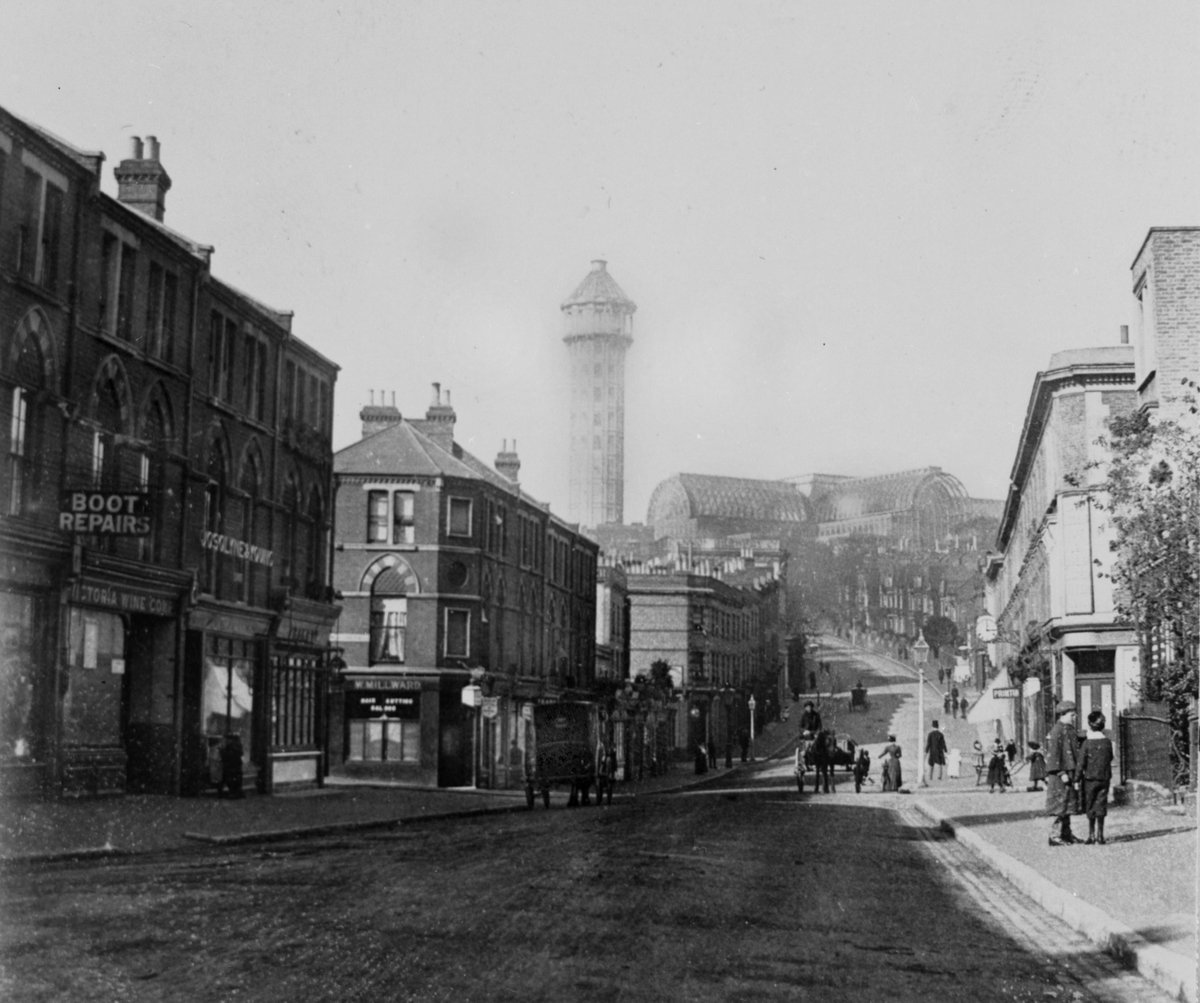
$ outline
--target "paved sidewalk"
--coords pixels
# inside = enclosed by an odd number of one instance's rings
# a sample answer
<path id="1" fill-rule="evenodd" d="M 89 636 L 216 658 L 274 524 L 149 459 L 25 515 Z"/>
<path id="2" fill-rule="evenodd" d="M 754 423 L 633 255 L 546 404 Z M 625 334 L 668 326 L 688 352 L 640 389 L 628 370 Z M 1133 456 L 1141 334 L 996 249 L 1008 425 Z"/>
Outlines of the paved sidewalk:
<path id="1" fill-rule="evenodd" d="M 228 845 L 255 842 L 497 812 L 527 810 L 524 790 L 418 789 L 392 786 L 332 783 L 322 788 L 267 796 L 252 794 L 237 800 L 208 796 L 192 798 L 129 795 L 115 798 L 0 802 L 0 863 L 78 857 L 146 853 L 207 843 Z M 690 765 L 680 764 L 661 776 L 617 784 L 616 800 L 677 789 L 728 771 L 718 769 L 702 777 L 694 776 Z M 565 804 L 566 790 L 552 791 L 553 807 Z"/>
<path id="2" fill-rule="evenodd" d="M 923 787 L 916 769 L 921 757 L 916 749 L 917 713 L 913 670 L 897 661 L 840 643 L 829 646 L 841 656 L 860 658 L 881 673 L 894 672 L 896 691 L 905 690 L 910 695 L 893 716 L 890 726 L 904 750 L 905 786 L 914 794 L 916 809 L 975 851 L 1028 896 L 1112 954 L 1117 955 L 1179 1000 L 1197 1001 L 1197 806 L 1110 806 L 1106 827 L 1107 845 L 1049 847 L 1050 821 L 1044 814 L 1045 792 L 1028 792 L 1026 770 L 1014 771 L 1014 786 L 1001 795 L 979 784 L 968 753 L 977 736 L 989 747 L 992 734 L 957 717 L 947 721 L 941 707 L 943 689 L 928 681 L 925 692 L 925 725 L 938 718 L 951 748 L 963 750 L 962 776 L 930 781 Z M 1088 831 L 1085 818 L 1075 818 L 1075 833 Z"/>

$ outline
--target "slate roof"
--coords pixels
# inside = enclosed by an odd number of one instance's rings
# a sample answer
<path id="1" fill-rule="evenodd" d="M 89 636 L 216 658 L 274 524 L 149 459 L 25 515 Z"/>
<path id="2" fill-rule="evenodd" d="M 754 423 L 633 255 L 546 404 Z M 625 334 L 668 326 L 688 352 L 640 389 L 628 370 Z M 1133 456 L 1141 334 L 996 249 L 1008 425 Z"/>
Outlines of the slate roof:
<path id="1" fill-rule="evenodd" d="M 402 420 L 334 453 L 334 472 L 342 475 L 413 476 L 437 477 L 442 476 L 485 481 L 502 490 L 535 505 L 547 507 L 526 493 L 514 482 L 454 443 L 448 452 L 409 420 Z"/>
<path id="2" fill-rule="evenodd" d="M 598 259 L 592 262 L 593 267 L 569 297 L 561 305 L 562 309 L 577 305 L 616 303 L 622 304 L 631 312 L 636 311 L 636 305 L 624 292 L 607 271 L 605 260 Z"/>

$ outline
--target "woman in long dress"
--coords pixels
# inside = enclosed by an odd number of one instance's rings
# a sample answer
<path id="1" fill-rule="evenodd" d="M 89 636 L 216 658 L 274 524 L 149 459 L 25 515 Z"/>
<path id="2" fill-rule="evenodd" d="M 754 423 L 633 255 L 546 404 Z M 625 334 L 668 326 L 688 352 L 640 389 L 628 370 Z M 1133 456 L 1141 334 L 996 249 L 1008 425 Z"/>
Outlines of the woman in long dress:
<path id="1" fill-rule="evenodd" d="M 882 764 L 881 770 L 883 782 L 882 790 L 887 791 L 898 791 L 902 783 L 902 774 L 900 762 L 901 754 L 901 748 L 896 742 L 895 734 L 888 734 L 888 742 L 882 749 L 880 753 Z"/>

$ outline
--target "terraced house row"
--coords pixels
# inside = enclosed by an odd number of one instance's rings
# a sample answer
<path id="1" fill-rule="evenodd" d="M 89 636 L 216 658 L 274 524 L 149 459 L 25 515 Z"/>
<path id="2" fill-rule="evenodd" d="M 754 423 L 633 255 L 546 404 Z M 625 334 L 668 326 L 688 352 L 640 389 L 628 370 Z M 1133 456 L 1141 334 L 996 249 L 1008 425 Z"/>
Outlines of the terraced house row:
<path id="1" fill-rule="evenodd" d="M 0 108 L 0 418 L 9 434 L 0 483 L 0 773 L 5 791 L 197 793 L 211 786 L 219 746 L 236 734 L 246 783 L 265 789 L 316 780 L 322 765 L 328 633 L 337 613 L 328 585 L 332 401 L 338 367 L 292 334 L 292 314 L 268 307 L 213 275 L 212 249 L 164 225 L 165 196 L 172 185 L 155 138 L 138 139 L 116 168 L 117 198 L 100 191 L 104 154 L 81 150 Z"/>

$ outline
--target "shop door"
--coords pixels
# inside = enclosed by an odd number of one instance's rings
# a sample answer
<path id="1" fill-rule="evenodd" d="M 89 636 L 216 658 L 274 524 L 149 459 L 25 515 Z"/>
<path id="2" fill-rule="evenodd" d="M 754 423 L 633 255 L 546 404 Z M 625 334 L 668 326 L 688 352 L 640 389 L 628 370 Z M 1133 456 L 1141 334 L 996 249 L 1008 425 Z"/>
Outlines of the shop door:
<path id="1" fill-rule="evenodd" d="M 1088 714 L 1094 710 L 1101 710 L 1105 717 L 1105 733 L 1111 738 L 1114 725 L 1115 653 L 1114 649 L 1095 649 L 1069 653 L 1076 666 L 1075 691 L 1075 700 L 1077 707 L 1077 727 L 1081 732 L 1086 729 Z"/>
<path id="2" fill-rule="evenodd" d="M 1081 732 L 1086 729 L 1088 714 L 1094 710 L 1103 711 L 1105 718 L 1105 734 L 1111 738 L 1114 724 L 1113 700 L 1115 679 L 1111 676 L 1076 676 L 1077 727 Z"/>
<path id="3" fill-rule="evenodd" d="M 176 766 L 174 725 L 175 711 L 173 698 L 176 658 L 175 646 L 176 626 L 174 621 L 155 617 L 133 616 L 130 620 L 126 670 L 124 678 L 122 720 L 127 758 L 128 790 L 141 793 L 169 794 L 173 791 Z"/>
<path id="4" fill-rule="evenodd" d="M 470 786 L 473 778 L 472 763 L 474 748 L 472 729 L 475 719 L 475 712 L 463 705 L 457 693 L 443 694 L 440 701 L 439 720 L 438 787 L 457 787 Z"/>

